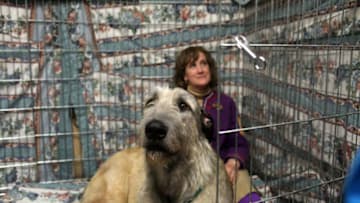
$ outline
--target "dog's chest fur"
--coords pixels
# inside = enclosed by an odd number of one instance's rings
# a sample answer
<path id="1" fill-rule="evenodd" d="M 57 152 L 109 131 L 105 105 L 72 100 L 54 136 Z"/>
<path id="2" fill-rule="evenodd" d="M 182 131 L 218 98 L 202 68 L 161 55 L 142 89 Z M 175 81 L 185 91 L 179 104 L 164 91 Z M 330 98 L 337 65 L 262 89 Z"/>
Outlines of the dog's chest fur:
<path id="1" fill-rule="evenodd" d="M 148 172 L 145 182 L 151 183 L 143 188 L 143 195 L 147 198 L 146 196 L 150 196 L 149 199 L 158 199 L 158 203 L 181 203 L 190 202 L 193 198 L 195 200 L 200 193 L 204 192 L 207 185 L 211 185 L 211 181 L 216 179 L 215 175 L 217 171 L 213 170 L 209 170 L 209 166 L 214 166 L 216 160 L 207 154 L 196 154 L 197 160 L 187 160 L 186 158 L 178 159 L 177 162 L 169 166 L 147 164 Z M 198 161 L 201 159 L 208 165 L 200 168 L 196 167 L 199 164 L 193 162 Z M 144 200 L 139 200 L 139 202 L 143 202 Z"/>

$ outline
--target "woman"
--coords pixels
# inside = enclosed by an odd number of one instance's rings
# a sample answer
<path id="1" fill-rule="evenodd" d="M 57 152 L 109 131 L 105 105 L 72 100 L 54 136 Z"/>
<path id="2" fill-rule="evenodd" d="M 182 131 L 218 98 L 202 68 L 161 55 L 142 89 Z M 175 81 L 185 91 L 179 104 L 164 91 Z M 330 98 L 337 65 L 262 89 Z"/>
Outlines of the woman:
<path id="1" fill-rule="evenodd" d="M 235 185 L 236 181 L 236 195 L 241 203 L 260 200 L 259 194 L 250 192 L 250 179 L 245 169 L 249 154 L 249 148 L 247 140 L 243 136 L 239 136 L 239 133 L 232 133 L 219 135 L 218 131 L 238 129 L 238 113 L 236 105 L 233 99 L 224 93 L 217 91 L 218 80 L 217 73 L 217 68 L 214 60 L 209 52 L 202 47 L 188 47 L 180 52 L 176 59 L 174 79 L 174 85 L 185 89 L 196 97 L 199 103 L 203 108 L 205 112 L 211 116 L 214 124 L 214 130 L 211 140 L 211 144 L 214 150 L 218 152 L 225 164 L 225 168 L 231 182 Z M 244 177 L 244 172 L 246 172 L 247 177 Z"/>

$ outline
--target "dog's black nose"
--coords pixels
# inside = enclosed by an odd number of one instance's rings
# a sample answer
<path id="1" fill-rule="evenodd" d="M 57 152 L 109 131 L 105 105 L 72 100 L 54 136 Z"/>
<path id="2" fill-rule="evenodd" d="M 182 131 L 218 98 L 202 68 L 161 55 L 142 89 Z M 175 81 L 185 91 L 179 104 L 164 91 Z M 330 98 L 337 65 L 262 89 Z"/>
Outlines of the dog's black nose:
<path id="1" fill-rule="evenodd" d="M 158 140 L 162 139 L 166 136 L 168 129 L 166 125 L 162 122 L 158 120 L 152 120 L 146 125 L 145 130 L 145 134 L 148 139 Z"/>

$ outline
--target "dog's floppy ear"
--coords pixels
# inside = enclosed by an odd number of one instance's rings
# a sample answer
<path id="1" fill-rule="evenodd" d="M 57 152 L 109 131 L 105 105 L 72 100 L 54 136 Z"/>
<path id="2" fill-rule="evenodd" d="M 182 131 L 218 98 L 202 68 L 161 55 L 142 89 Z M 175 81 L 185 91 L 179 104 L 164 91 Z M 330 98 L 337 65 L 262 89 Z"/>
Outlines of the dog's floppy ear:
<path id="1" fill-rule="evenodd" d="M 212 138 L 214 125 L 212 117 L 202 109 L 201 110 L 201 127 L 204 134 L 210 143 L 212 140 Z"/>

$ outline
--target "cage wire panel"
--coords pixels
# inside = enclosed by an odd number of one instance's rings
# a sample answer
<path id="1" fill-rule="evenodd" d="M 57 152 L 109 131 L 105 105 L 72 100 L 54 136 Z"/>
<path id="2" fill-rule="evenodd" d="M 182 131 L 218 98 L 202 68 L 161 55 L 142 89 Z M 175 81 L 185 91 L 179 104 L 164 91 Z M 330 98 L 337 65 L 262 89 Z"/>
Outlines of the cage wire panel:
<path id="1" fill-rule="evenodd" d="M 342 183 L 358 145 L 359 123 L 358 117 L 360 86 L 359 36 L 360 32 L 360 15 L 359 2 L 354 0 L 323 0 L 307 1 L 303 0 L 191 1 L 177 1 L 133 0 L 121 1 L 99 0 L 92 1 L 0 1 L 0 198 L 7 199 L 46 198 L 42 194 L 45 187 L 49 199 L 60 199 L 58 187 L 72 192 L 60 197 L 71 199 L 73 194 L 79 193 L 100 164 L 109 156 L 118 151 L 137 145 L 137 128 L 142 115 L 142 104 L 147 93 L 155 86 L 169 86 L 173 72 L 175 56 L 178 51 L 190 45 L 200 45 L 210 50 L 218 63 L 221 84 L 220 88 L 235 99 L 238 105 L 243 131 L 251 146 L 249 169 L 253 186 L 267 202 L 341 202 Z M 235 36 L 245 36 L 249 43 L 247 47 L 258 56 L 264 56 L 267 65 L 265 69 L 256 69 L 256 60 L 243 48 L 221 45 L 235 43 Z"/>
<path id="2" fill-rule="evenodd" d="M 359 57 L 360 10 L 358 1 L 297 1 L 281 0 L 262 1 L 258 0 L 247 5 L 243 22 L 244 32 L 254 48 L 267 59 L 268 65 L 265 71 L 255 71 L 252 66 L 253 62 L 245 57 L 242 65 L 240 81 L 242 89 L 240 96 L 243 127 L 248 128 L 247 137 L 251 142 L 251 174 L 265 182 L 262 189 L 269 201 L 282 202 L 342 202 L 342 190 L 343 180 L 359 143 L 358 137 L 359 131 L 359 70 L 360 66 Z"/>

